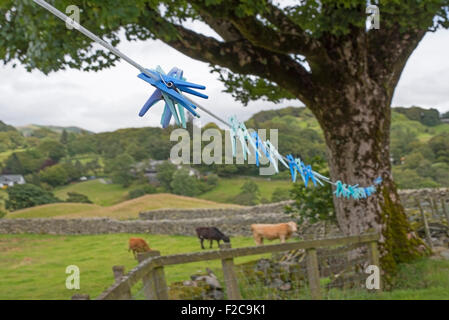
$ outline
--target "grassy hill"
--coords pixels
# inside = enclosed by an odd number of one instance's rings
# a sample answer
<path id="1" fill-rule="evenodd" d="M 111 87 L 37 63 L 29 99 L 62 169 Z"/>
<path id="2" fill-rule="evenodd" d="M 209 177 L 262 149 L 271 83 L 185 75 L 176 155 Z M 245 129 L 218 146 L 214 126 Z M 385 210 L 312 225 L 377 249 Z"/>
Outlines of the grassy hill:
<path id="1" fill-rule="evenodd" d="M 110 206 L 121 202 L 127 200 L 127 195 L 131 188 L 125 188 L 120 185 L 116 184 L 110 184 L 102 183 L 100 179 L 99 179 L 89 181 L 76 183 L 66 186 L 55 189 L 55 196 L 63 200 L 66 200 L 68 196 L 67 195 L 68 192 L 75 192 L 83 194 L 88 196 L 91 201 L 96 204 L 102 206 Z"/>
<path id="2" fill-rule="evenodd" d="M 77 133 L 75 134 L 84 133 L 93 133 L 89 131 L 78 127 L 72 126 L 67 127 L 48 125 L 49 126 L 41 125 L 31 124 L 29 125 L 15 127 L 25 136 L 29 136 L 35 131 L 41 129 L 48 129 L 56 133 L 61 134 L 64 130 L 68 132 L 69 133 Z"/>
<path id="3" fill-rule="evenodd" d="M 392 116 L 392 120 L 391 131 L 393 132 L 396 130 L 408 131 L 416 135 L 419 141 L 424 142 L 428 141 L 434 136 L 438 134 L 447 133 L 449 134 L 449 124 L 445 123 L 441 123 L 437 125 L 433 126 L 429 126 L 425 125 L 420 122 L 415 120 L 411 120 L 403 114 L 394 111 L 393 108 Z"/>
<path id="4" fill-rule="evenodd" d="M 222 178 L 214 189 L 199 196 L 199 198 L 204 199 L 225 203 L 231 201 L 229 200 L 239 194 L 244 183 L 249 180 L 252 180 L 256 182 L 260 190 L 261 198 L 264 198 L 270 200 L 273 192 L 276 188 L 280 188 L 284 190 L 288 193 L 292 185 L 291 181 L 287 180 L 273 180 L 257 178 Z"/>
<path id="5" fill-rule="evenodd" d="M 218 203 L 206 200 L 170 194 L 151 194 L 110 206 L 101 206 L 93 204 L 71 203 L 60 203 L 43 205 L 16 211 L 8 214 L 5 218 L 76 218 L 99 217 L 107 217 L 117 219 L 134 219 L 138 218 L 138 214 L 143 211 L 166 208 L 213 208 L 233 206 L 233 205 Z"/>

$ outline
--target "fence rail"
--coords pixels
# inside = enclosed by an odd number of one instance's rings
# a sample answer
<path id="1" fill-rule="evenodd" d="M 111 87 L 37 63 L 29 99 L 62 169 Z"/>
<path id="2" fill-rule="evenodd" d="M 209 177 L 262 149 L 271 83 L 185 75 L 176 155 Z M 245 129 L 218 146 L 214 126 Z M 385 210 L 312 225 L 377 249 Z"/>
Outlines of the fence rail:
<path id="1" fill-rule="evenodd" d="M 161 256 L 158 250 L 138 255 L 139 264 L 125 275 L 115 273 L 116 282 L 99 296 L 96 300 L 119 300 L 131 298 L 131 289 L 138 281 L 143 281 L 145 298 L 152 300 L 165 300 L 169 298 L 167 285 L 165 277 L 164 266 L 212 260 L 221 260 L 225 286 L 228 299 L 241 300 L 234 264 L 234 258 L 254 255 L 304 249 L 306 251 L 307 269 L 310 293 L 313 299 L 321 299 L 319 266 L 317 255 L 317 249 L 358 244 L 365 244 L 369 246 L 369 257 L 371 264 L 379 266 L 379 257 L 377 245 L 379 234 L 371 233 L 357 236 L 353 236 L 295 242 L 239 248 L 231 248 L 229 244 L 221 245 L 220 250 Z"/>

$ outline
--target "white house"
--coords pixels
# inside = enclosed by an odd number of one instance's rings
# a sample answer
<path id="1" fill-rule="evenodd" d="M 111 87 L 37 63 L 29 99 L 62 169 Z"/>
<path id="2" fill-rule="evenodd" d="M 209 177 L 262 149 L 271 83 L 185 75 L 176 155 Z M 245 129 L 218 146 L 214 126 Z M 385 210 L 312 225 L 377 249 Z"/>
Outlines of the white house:
<path id="1" fill-rule="evenodd" d="M 11 187 L 15 185 L 16 184 L 25 184 L 26 182 L 23 176 L 21 175 L 0 175 L 0 188 L 9 187 Z"/>

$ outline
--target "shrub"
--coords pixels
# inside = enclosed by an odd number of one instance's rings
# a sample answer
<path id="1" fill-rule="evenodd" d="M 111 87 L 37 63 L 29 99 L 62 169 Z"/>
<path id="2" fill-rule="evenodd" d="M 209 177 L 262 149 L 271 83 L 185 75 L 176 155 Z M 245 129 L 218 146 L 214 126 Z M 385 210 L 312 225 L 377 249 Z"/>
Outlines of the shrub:
<path id="1" fill-rule="evenodd" d="M 1 210 L 0 211 L 0 219 L 6 216 L 6 212 L 5 212 Z"/>
<path id="2" fill-rule="evenodd" d="M 189 176 L 189 170 L 185 169 L 180 169 L 173 174 L 173 178 L 170 184 L 173 193 L 180 195 L 191 196 L 195 196 L 201 193 L 201 191 L 198 179 L 194 176 Z"/>
<path id="3" fill-rule="evenodd" d="M 128 199 L 134 199 L 142 196 L 145 195 L 145 191 L 142 189 L 135 189 L 130 191 L 129 191 L 128 195 Z"/>
<path id="4" fill-rule="evenodd" d="M 7 209 L 12 211 L 40 205 L 52 203 L 61 202 L 61 200 L 55 197 L 52 193 L 41 188 L 35 185 L 29 184 L 24 184 L 22 185 L 16 185 L 7 189 L 8 197 L 5 204 L 6 208 Z"/>
<path id="5" fill-rule="evenodd" d="M 66 201 L 66 202 L 77 203 L 93 203 L 86 195 L 74 192 L 68 192 L 68 197 Z"/>
<path id="6" fill-rule="evenodd" d="M 150 185 L 145 185 L 144 187 L 131 190 L 128 194 L 128 199 L 134 199 L 143 196 L 147 194 L 153 194 L 157 192 L 156 188 L 154 186 Z"/>
<path id="7" fill-rule="evenodd" d="M 292 207 L 288 208 L 288 211 L 299 214 L 299 222 L 301 223 L 306 220 L 308 220 L 313 223 L 320 220 L 325 221 L 336 221 L 335 211 L 333 203 L 333 195 L 332 186 L 326 183 L 324 186 L 314 186 L 310 180 L 307 188 L 304 184 L 300 177 L 297 182 L 293 184 L 293 186 L 290 192 L 292 197 L 295 201 Z M 316 158 L 314 166 L 318 172 L 322 172 L 323 174 L 328 176 L 328 172 L 325 168 L 324 160 Z"/>
<path id="8" fill-rule="evenodd" d="M 291 196 L 288 190 L 283 189 L 278 187 L 273 191 L 271 199 L 271 202 L 279 202 L 292 199 L 291 198 Z"/>
<path id="9" fill-rule="evenodd" d="M 253 181 L 249 181 L 245 182 L 241 188 L 241 192 L 236 196 L 233 198 L 233 202 L 237 204 L 246 205 L 250 206 L 258 204 L 260 200 L 260 193 L 258 185 Z"/>

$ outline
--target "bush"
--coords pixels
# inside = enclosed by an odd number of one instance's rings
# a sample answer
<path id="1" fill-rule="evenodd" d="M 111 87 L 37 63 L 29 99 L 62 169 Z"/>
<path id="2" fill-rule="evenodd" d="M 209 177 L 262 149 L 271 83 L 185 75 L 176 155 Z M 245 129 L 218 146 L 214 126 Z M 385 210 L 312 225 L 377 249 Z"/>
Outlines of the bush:
<path id="1" fill-rule="evenodd" d="M 189 170 L 185 169 L 177 170 L 173 175 L 173 179 L 170 185 L 173 193 L 180 195 L 191 196 L 195 196 L 201 193 L 201 191 L 198 179 L 194 176 L 189 176 Z"/>
<path id="2" fill-rule="evenodd" d="M 7 189 L 8 197 L 5 204 L 6 208 L 7 209 L 12 211 L 40 205 L 52 203 L 61 202 L 61 200 L 55 197 L 52 193 L 32 184 L 24 184 L 22 185 L 16 185 Z"/>
<path id="3" fill-rule="evenodd" d="M 86 195 L 74 192 L 68 192 L 68 197 L 66 201 L 66 202 L 77 203 L 93 203 Z"/>
<path id="4" fill-rule="evenodd" d="M 307 220 L 313 223 L 319 221 L 336 221 L 336 217 L 333 202 L 333 195 L 332 186 L 326 183 L 322 186 L 318 185 L 315 187 L 310 181 L 307 188 L 304 184 L 300 177 L 299 179 L 293 186 L 290 192 L 292 197 L 295 201 L 294 205 L 288 211 L 299 214 L 299 222 L 301 223 L 306 220 Z M 324 168 L 325 164 L 322 160 L 318 159 L 314 166 L 318 172 L 322 172 L 326 176 L 328 176 L 328 172 Z"/>
<path id="5" fill-rule="evenodd" d="M 67 172 L 62 164 L 58 164 L 46 168 L 40 172 L 40 180 L 47 183 L 53 187 L 65 185 L 69 180 L 69 177 Z"/>
<path id="6" fill-rule="evenodd" d="M 6 216 L 6 212 L 5 212 L 1 210 L 0 211 L 0 219 Z"/>
<path id="7" fill-rule="evenodd" d="M 157 178 L 162 187 L 167 191 L 170 192 L 172 191 L 171 187 L 171 183 L 173 178 L 173 176 L 176 171 L 177 170 L 175 165 L 168 161 L 164 161 L 164 162 L 160 164 L 156 167 L 157 173 Z"/>
<path id="8" fill-rule="evenodd" d="M 128 195 L 128 199 L 134 199 L 142 196 L 145 195 L 145 191 L 142 189 L 135 189 L 130 191 L 129 191 Z"/>
<path id="9" fill-rule="evenodd" d="M 290 194 L 289 191 L 282 188 L 277 188 L 272 192 L 271 202 L 279 202 L 292 199 Z"/>
<path id="10" fill-rule="evenodd" d="M 233 202 L 237 204 L 244 205 L 252 206 L 258 204 L 260 200 L 260 193 L 258 185 L 253 181 L 246 181 L 241 188 L 241 192 L 236 196 L 233 198 Z"/>

